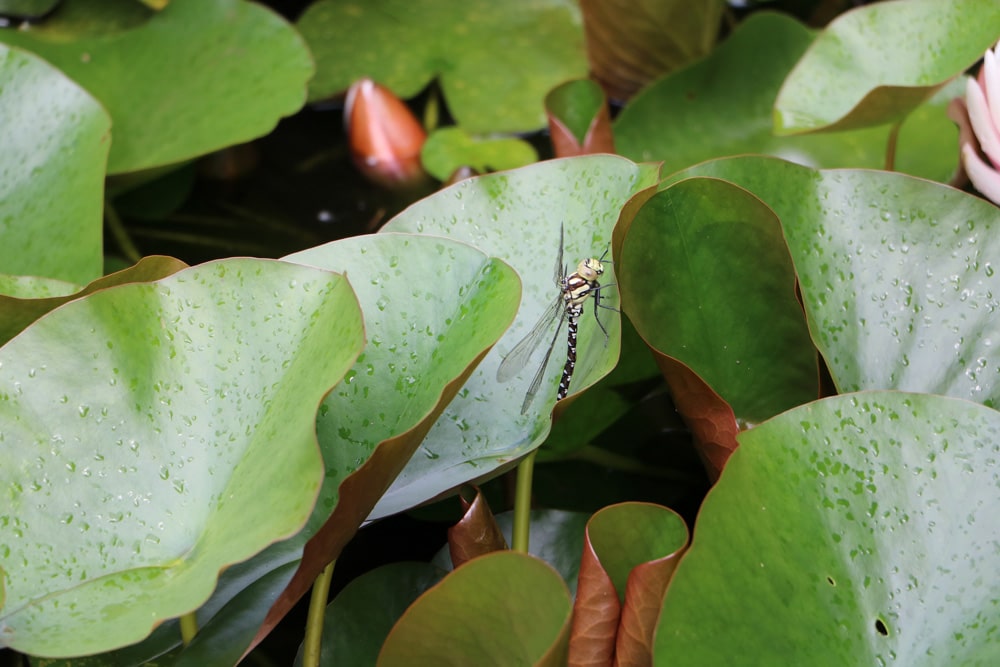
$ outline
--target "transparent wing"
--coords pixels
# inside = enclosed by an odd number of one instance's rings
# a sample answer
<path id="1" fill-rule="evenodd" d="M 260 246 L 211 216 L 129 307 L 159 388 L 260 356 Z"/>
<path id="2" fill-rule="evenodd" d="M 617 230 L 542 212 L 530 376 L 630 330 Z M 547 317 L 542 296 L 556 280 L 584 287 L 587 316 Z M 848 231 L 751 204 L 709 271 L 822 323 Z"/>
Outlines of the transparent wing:
<path id="1" fill-rule="evenodd" d="M 532 329 L 511 351 L 503 360 L 498 368 L 496 377 L 498 382 L 506 382 L 513 378 L 524 368 L 542 340 L 551 324 L 559 315 L 559 309 L 564 310 L 560 294 L 552 303 L 541 316 Z"/>
<path id="2" fill-rule="evenodd" d="M 564 319 L 567 310 L 563 309 L 555 332 L 542 361 L 538 368 L 526 393 L 522 404 L 521 411 L 522 415 L 527 413 L 529 407 L 538 391 L 544 376 L 551 355 L 559 336 Z"/>

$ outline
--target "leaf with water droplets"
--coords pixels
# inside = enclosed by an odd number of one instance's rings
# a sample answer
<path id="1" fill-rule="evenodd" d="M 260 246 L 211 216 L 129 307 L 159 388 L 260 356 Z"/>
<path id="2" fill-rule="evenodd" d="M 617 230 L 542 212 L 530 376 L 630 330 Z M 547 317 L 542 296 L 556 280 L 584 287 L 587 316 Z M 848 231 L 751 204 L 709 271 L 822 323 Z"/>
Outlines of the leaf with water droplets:
<path id="1" fill-rule="evenodd" d="M 1000 585 L 994 574 L 1000 566 L 996 501 L 1000 478 L 1000 413 L 965 400 L 897 392 L 864 392 L 829 398 L 792 410 L 739 435 L 740 445 L 700 510 L 691 547 L 681 562 L 667 591 L 655 640 L 655 659 L 678 667 L 735 664 L 782 665 L 962 665 L 986 667 L 1000 663 L 1000 647 L 994 622 Z"/>
<path id="2" fill-rule="evenodd" d="M 0 512 L 0 567 L 7 591 L 0 612 L 0 642 L 34 655 L 65 656 L 102 651 L 138 641 L 160 622 L 197 608 L 211 593 L 220 571 L 299 531 L 310 514 L 325 473 L 315 438 L 315 413 L 322 398 L 352 364 L 364 340 L 361 318 L 353 292 L 342 277 L 323 270 L 268 260 L 233 259 L 183 270 L 159 281 L 108 287 L 54 309 L 0 349 L 0 486 L 6 498 Z"/>
<path id="3" fill-rule="evenodd" d="M 0 201 L 0 273 L 50 277 L 82 285 L 100 276 L 102 263 L 101 234 L 104 172 L 109 148 L 110 118 L 97 101 L 60 71 L 33 54 L 0 45 L 0 156 L 0 180 L 4 189 Z M 7 35 L 18 31 L 8 29 L 0 32 Z"/>

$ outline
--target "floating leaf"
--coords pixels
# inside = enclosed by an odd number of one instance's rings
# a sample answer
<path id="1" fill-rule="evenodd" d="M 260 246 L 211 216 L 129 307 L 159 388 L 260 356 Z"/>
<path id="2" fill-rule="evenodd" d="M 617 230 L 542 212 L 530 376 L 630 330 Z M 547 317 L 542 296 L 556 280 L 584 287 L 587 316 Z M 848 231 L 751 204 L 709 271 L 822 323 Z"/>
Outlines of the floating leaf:
<path id="1" fill-rule="evenodd" d="M 103 180 L 109 145 L 110 118 L 97 101 L 52 66 L 32 54 L 0 45 L 0 147 L 0 173 L 5 174 L 0 186 L 0 273 L 32 275 L 83 284 L 101 276 L 101 240 Z M 0 30 L 1 37 L 12 30 Z"/>
<path id="2" fill-rule="evenodd" d="M 777 132 L 787 134 L 818 129 L 839 130 L 862 128 L 898 120 L 921 104 L 941 85 L 973 65 L 1000 36 L 1000 5 L 990 0 L 954 0 L 945 4 L 935 0 L 909 0 L 871 4 L 857 8 L 838 17 L 820 34 L 784 82 L 775 102 L 775 127 Z"/>
<path id="3" fill-rule="evenodd" d="M 474 559 L 454 571 L 420 597 L 406 611 L 393 628 L 381 650 L 377 664 L 381 667 L 421 664 L 439 664 L 443 655 L 454 664 L 471 665 L 487 664 L 556 666 L 564 665 L 572 602 L 560 576 L 543 562 L 520 552 L 500 551 Z"/>
<path id="4" fill-rule="evenodd" d="M 457 170 L 463 167 L 472 167 L 476 172 L 483 173 L 520 167 L 535 163 L 539 158 L 534 148 L 526 141 L 516 138 L 504 138 L 482 139 L 471 136 L 461 127 L 446 127 L 431 133 L 421 152 L 421 159 L 426 170 L 439 180 L 445 181 Z"/>
<path id="5" fill-rule="evenodd" d="M 195 609 L 209 597 L 221 569 L 297 532 L 310 514 L 324 474 L 314 431 L 314 413 L 323 395 L 341 378 L 362 345 L 362 323 L 353 293 L 341 276 L 316 269 L 266 260 L 233 259 L 187 269 L 154 283 L 132 283 L 99 291 L 55 309 L 0 349 L 0 484 L 8 495 L 0 520 L 6 535 L 0 559 L 6 594 L 0 613 L 4 644 L 34 655 L 65 656 L 104 651 L 138 641 L 160 622 Z"/>
<path id="6" fill-rule="evenodd" d="M 994 258 L 1000 256 L 999 215 L 992 204 L 952 188 L 895 173 L 860 170 L 816 171 L 771 158 L 748 157 L 707 163 L 687 172 L 731 180 L 763 200 L 780 218 L 798 276 L 812 338 L 825 359 L 839 392 L 891 388 L 949 395 L 996 406 L 1000 400 L 1000 355 L 994 342 L 993 314 L 1000 308 L 1000 280 Z"/>
<path id="7" fill-rule="evenodd" d="M 470 0 L 460 3 L 443 3 L 432 0 L 382 0 L 365 3 L 347 3 L 334 0 L 318 0 L 304 12 L 297 25 L 316 58 L 317 73 L 310 85 L 310 99 L 324 98 L 347 89 L 356 80 L 368 76 L 403 98 L 411 98 L 437 78 L 449 109 L 458 124 L 471 133 L 532 131 L 544 126 L 543 98 L 550 89 L 566 80 L 583 77 L 587 73 L 579 11 L 573 4 L 555 0 L 513 0 L 500 4 L 486 0 Z"/>
<path id="8" fill-rule="evenodd" d="M 38 53 L 93 94 L 108 110 L 114 122 L 114 139 L 107 165 L 110 174 L 134 171 L 175 163 L 268 133 L 281 117 L 297 111 L 305 101 L 305 86 L 314 69 L 300 35 L 278 16 L 260 5 L 240 0 L 174 0 L 156 14 L 133 2 L 104 4 L 67 0 L 62 10 L 47 21 L 26 31 L 0 30 L 0 41 Z M 144 22 L 134 22 L 136 7 L 146 14 Z"/>
<path id="9" fill-rule="evenodd" d="M 740 435 L 740 446 L 701 508 L 691 547 L 675 573 L 664 602 L 655 641 L 655 663 L 675 665 L 775 664 L 844 665 L 877 664 L 988 666 L 1000 662 L 1000 645 L 993 627 L 1000 586 L 991 574 L 1000 566 L 996 501 L 1000 477 L 996 464 L 1000 450 L 1000 413 L 964 400 L 895 392 L 867 392 L 830 398 L 790 411 Z"/>
<path id="10" fill-rule="evenodd" d="M 495 374 L 502 359 L 560 293 L 552 275 L 559 247 L 560 225 L 565 229 L 564 259 L 571 269 L 582 258 L 601 255 L 607 249 L 611 230 L 623 205 L 635 191 L 651 184 L 656 172 L 617 157 L 603 155 L 550 161 L 517 170 L 465 180 L 412 206 L 387 224 L 385 230 L 417 232 L 468 241 L 490 255 L 501 257 L 518 271 L 525 291 L 517 320 L 464 386 L 428 434 L 425 447 L 410 462 L 373 512 L 373 519 L 406 509 L 479 477 L 494 474 L 537 446 L 547 435 L 562 363 L 550 363 L 541 390 L 528 415 L 519 415 L 523 399 L 535 369 L 527 368 L 510 382 L 498 383 Z M 578 359 L 570 396 L 589 385 L 615 365 L 619 325 L 614 313 L 602 310 L 601 317 L 611 336 L 607 344 L 590 311 L 581 318 Z M 602 280 L 614 282 L 613 267 L 608 265 Z M 616 295 L 608 293 L 609 304 L 616 303 Z M 541 362 L 541 351 L 534 358 L 536 364 Z"/>

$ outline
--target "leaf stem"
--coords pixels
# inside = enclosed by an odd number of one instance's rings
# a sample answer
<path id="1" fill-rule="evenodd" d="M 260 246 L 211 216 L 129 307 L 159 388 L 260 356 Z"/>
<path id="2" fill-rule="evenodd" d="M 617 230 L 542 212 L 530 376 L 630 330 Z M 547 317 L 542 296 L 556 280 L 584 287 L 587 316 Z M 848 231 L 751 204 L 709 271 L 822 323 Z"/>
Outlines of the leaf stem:
<path id="1" fill-rule="evenodd" d="M 142 255 L 131 239 L 122 221 L 114 207 L 110 201 L 106 201 L 104 209 L 104 219 L 111 234 L 114 238 L 120 250 L 127 260 L 134 264 L 138 262 L 142 259 Z"/>
<path id="2" fill-rule="evenodd" d="M 179 621 L 181 636 L 184 647 L 189 645 L 196 635 L 198 630 L 195 612 L 191 612 L 180 616 Z"/>
<path id="3" fill-rule="evenodd" d="M 303 646 L 303 667 L 319 667 L 324 620 L 332 575 L 336 560 L 327 565 L 314 582 L 312 589 Z"/>
<path id="4" fill-rule="evenodd" d="M 895 159 L 899 134 L 903 121 L 901 119 L 891 125 L 888 137 L 886 150 L 885 163 L 885 171 L 895 171 Z"/>
<path id="5" fill-rule="evenodd" d="M 512 534 L 512 550 L 527 553 L 529 547 L 530 525 L 531 495 L 532 480 L 535 460 L 538 450 L 534 449 L 522 460 L 517 469 L 514 508 L 514 516 Z"/>

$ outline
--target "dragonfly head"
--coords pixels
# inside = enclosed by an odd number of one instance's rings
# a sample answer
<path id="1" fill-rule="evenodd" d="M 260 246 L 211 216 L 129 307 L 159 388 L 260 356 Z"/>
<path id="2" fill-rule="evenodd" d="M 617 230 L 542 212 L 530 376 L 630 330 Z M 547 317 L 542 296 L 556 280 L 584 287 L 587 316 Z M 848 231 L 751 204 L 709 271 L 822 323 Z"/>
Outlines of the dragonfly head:
<path id="1" fill-rule="evenodd" d="M 604 265 L 597 258 L 589 258 L 583 260 L 578 264 L 576 272 L 581 277 L 589 282 L 596 280 L 604 273 Z"/>

